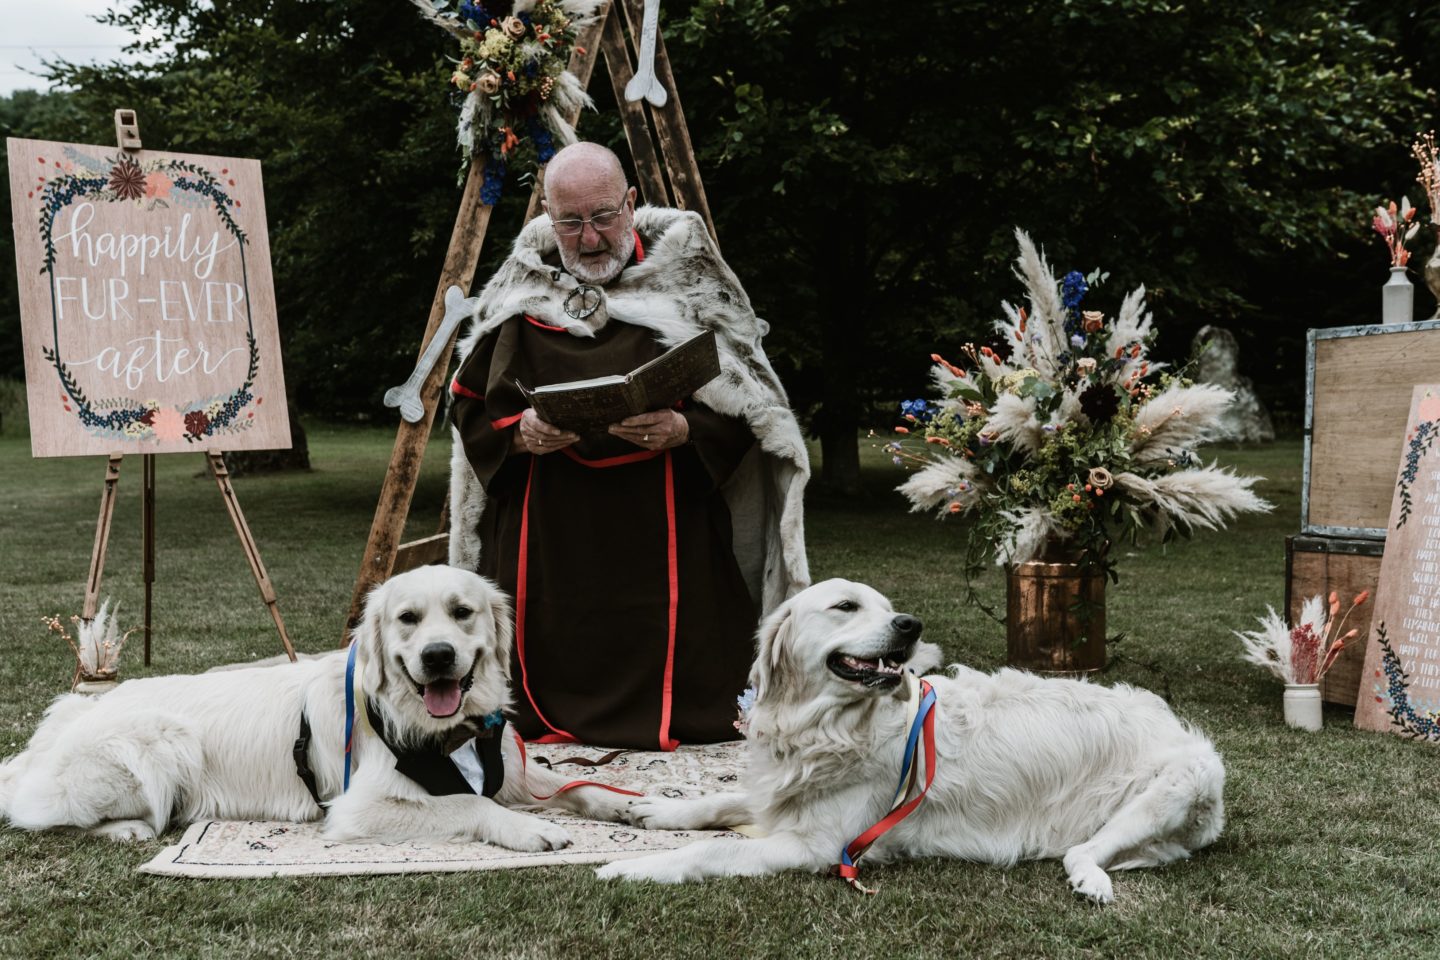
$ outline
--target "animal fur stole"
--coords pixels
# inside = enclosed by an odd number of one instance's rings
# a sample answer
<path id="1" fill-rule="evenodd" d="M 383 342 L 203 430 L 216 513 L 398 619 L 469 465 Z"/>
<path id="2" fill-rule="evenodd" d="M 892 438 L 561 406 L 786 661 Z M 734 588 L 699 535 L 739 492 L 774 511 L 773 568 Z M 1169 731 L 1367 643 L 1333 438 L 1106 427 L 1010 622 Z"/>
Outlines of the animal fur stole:
<path id="1" fill-rule="evenodd" d="M 708 328 L 716 331 L 722 373 L 695 394 L 696 399 L 717 412 L 745 420 L 758 441 L 722 490 L 731 513 L 736 560 L 764 615 L 810 583 L 803 534 L 803 490 L 809 475 L 808 456 L 800 428 L 760 342 L 769 325 L 755 316 L 747 295 L 716 249 L 699 215 L 674 209 L 643 207 L 636 211 L 636 228 L 649 239 L 642 262 L 629 267 L 605 288 L 602 307 L 584 321 L 570 318 L 562 305 L 579 281 L 543 260 L 557 248 L 548 217 L 542 214 L 523 228 L 510 255 L 473 302 L 473 320 L 456 350 L 461 362 L 482 339 L 509 318 L 523 313 L 580 337 L 591 337 L 611 319 L 651 329 L 661 344 L 669 348 Z M 468 462 L 458 431 L 452 429 L 450 564 L 475 570 L 480 556 L 478 527 L 486 494 Z"/>

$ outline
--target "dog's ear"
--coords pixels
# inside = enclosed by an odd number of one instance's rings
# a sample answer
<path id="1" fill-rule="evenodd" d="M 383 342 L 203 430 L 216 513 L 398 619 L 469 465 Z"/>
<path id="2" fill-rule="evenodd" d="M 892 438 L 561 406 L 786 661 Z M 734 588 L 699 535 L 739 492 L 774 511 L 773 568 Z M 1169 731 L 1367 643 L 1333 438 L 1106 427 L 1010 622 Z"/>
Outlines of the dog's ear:
<path id="1" fill-rule="evenodd" d="M 358 654 L 361 664 L 361 688 L 368 694 L 379 693 L 385 684 L 384 653 L 381 635 L 381 629 L 386 603 L 389 580 L 375 587 L 367 594 L 362 618 L 353 633 L 351 642 L 359 645 Z"/>
<path id="2" fill-rule="evenodd" d="M 485 581 L 496 646 L 495 657 L 507 682 L 510 675 L 510 666 L 514 619 L 511 605 L 506 594 L 487 580 Z"/>
<path id="3" fill-rule="evenodd" d="M 791 601 L 786 601 L 774 610 L 762 623 L 757 634 L 757 650 L 749 681 L 756 691 L 756 700 L 760 699 L 768 687 L 772 673 L 783 659 L 785 648 L 788 643 L 793 619 L 793 606 Z"/>

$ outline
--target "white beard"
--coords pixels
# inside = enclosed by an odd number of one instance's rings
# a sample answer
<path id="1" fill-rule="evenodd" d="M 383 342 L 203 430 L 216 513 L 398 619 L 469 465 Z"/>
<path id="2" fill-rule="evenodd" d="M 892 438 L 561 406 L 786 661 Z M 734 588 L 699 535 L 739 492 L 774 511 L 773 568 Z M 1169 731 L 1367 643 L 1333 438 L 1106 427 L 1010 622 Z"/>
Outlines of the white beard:
<path id="1" fill-rule="evenodd" d="M 633 229 L 626 229 L 611 256 L 598 266 L 588 265 L 581 260 L 578 249 L 570 250 L 562 246 L 559 250 L 562 264 L 569 273 L 585 283 L 604 285 L 615 279 L 625 267 L 634 251 L 635 242 Z"/>

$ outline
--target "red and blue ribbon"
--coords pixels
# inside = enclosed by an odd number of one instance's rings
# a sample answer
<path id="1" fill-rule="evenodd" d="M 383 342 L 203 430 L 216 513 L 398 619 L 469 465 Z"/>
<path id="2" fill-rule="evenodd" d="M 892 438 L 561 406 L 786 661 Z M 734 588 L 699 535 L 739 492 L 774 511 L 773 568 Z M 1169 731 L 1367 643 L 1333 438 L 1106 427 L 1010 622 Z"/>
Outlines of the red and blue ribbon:
<path id="1" fill-rule="evenodd" d="M 922 679 L 918 681 L 920 702 L 908 735 L 893 808 L 890 813 L 854 839 L 841 850 L 840 863 L 832 870 L 854 888 L 865 894 L 873 894 L 877 891 L 866 887 L 858 882 L 858 861 L 877 840 L 915 810 L 924 799 L 933 781 L 936 767 L 935 716 L 936 693 L 928 682 Z M 924 754 L 924 784 L 909 801 L 900 802 L 913 789 L 918 778 L 916 766 L 917 749 L 923 737 Z"/>

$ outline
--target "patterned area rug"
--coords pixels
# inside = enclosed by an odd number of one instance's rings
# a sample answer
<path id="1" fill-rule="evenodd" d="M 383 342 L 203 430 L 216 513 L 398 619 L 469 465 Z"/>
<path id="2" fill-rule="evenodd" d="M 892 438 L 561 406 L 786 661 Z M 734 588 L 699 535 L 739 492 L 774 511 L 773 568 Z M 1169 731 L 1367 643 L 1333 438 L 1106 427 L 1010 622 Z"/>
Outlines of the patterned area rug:
<path id="1" fill-rule="evenodd" d="M 625 825 L 583 819 L 564 812 L 547 810 L 536 814 L 566 828 L 574 843 L 563 850 L 533 853 L 512 851 L 480 842 L 452 843 L 336 843 L 320 837 L 320 822 L 292 823 L 269 821 L 202 821 L 191 824 L 179 841 L 139 868 L 140 872 L 166 876 L 212 878 L 473 871 L 561 864 L 597 864 L 673 848 L 711 836 L 739 836 L 727 831 L 647 831 Z M 743 744 L 737 743 L 681 748 L 673 753 L 630 752 L 598 767 L 558 762 L 576 757 L 597 760 L 609 751 L 575 745 L 528 745 L 530 763 L 549 763 L 561 774 L 668 797 L 684 797 L 735 789 L 743 762 Z"/>

